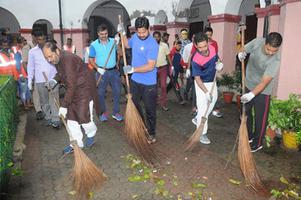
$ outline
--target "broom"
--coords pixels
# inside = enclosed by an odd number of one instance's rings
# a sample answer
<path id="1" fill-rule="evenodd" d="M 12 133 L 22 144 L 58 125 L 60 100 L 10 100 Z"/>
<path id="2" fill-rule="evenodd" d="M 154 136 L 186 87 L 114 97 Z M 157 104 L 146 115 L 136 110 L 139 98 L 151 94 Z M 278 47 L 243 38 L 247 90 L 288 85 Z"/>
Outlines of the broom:
<path id="1" fill-rule="evenodd" d="M 74 166 L 72 171 L 73 185 L 74 188 L 77 193 L 79 199 L 88 199 L 89 197 L 89 192 L 102 186 L 104 182 L 107 178 L 106 176 L 101 169 L 98 169 L 97 167 L 78 146 L 76 142 L 72 137 L 70 130 L 67 125 L 65 119 L 61 114 L 60 117 L 66 129 L 68 134 L 71 141 L 72 146 L 74 150 Z M 59 102 L 53 94 L 53 92 L 51 88 L 50 90 L 50 95 L 53 97 L 55 105 L 56 105 L 58 109 L 60 107 Z M 46 75 L 43 71 L 43 75 L 47 83 L 48 79 Z"/>
<path id="2" fill-rule="evenodd" d="M 156 156 L 151 146 L 148 142 L 147 137 L 148 133 L 143 120 L 142 119 L 132 99 L 132 95 L 130 93 L 130 86 L 129 81 L 128 74 L 125 73 L 126 78 L 127 92 L 127 102 L 125 114 L 125 132 L 130 143 L 132 143 L 138 152 L 146 162 L 151 163 L 152 163 Z M 127 64 L 125 52 L 125 50 L 123 38 L 124 37 L 122 33 L 120 33 L 121 39 L 123 57 L 124 65 L 126 66 Z M 119 16 L 119 21 L 120 25 L 122 23 L 120 14 Z"/>
<path id="3" fill-rule="evenodd" d="M 241 123 L 239 129 L 238 136 L 239 134 L 238 147 L 238 158 L 240 165 L 241 170 L 245 178 L 246 183 L 252 187 L 256 191 L 265 189 L 261 181 L 256 168 L 256 164 L 251 151 L 249 143 L 247 125 L 246 126 L 247 121 L 247 117 L 245 111 L 245 104 L 243 104 L 241 120 Z M 244 60 L 241 61 L 242 69 L 242 94 L 246 93 L 245 92 L 245 64 Z M 240 27 L 241 31 L 241 41 L 242 49 L 244 49 L 244 32 L 246 27 L 243 25 Z"/>
<path id="4" fill-rule="evenodd" d="M 207 103 L 207 107 L 205 111 L 204 116 L 202 116 L 200 124 L 189 139 L 186 141 L 184 145 L 186 146 L 185 149 L 185 151 L 192 150 L 195 146 L 195 145 L 199 143 L 200 137 L 202 135 L 205 124 L 207 120 L 206 116 L 207 116 L 210 104 L 209 100 Z M 214 88 L 216 84 L 216 79 L 217 73 L 215 73 L 214 80 L 213 79 L 213 84 L 210 90 L 210 95 L 212 95 Z"/>
<path id="5" fill-rule="evenodd" d="M 104 69 L 107 67 L 107 64 L 111 55 L 112 52 L 116 44 L 115 39 L 114 42 L 110 50 L 107 58 L 105 62 Z M 101 73 L 96 83 L 96 86 L 97 88 L 101 80 L 102 76 Z"/>

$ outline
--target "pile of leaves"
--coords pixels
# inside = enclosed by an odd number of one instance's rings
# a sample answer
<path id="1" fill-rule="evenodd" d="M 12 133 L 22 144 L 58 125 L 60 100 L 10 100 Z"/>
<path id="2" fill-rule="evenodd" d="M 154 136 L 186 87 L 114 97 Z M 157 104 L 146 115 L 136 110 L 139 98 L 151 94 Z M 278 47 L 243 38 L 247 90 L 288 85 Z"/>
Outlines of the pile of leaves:
<path id="1" fill-rule="evenodd" d="M 127 168 L 132 171 L 131 175 L 128 177 L 128 181 L 133 183 L 137 182 L 142 183 L 152 183 L 155 187 L 153 191 L 155 195 L 162 199 L 175 199 L 180 200 L 188 198 L 194 200 L 200 200 L 204 198 L 204 194 L 203 193 L 205 188 L 207 188 L 207 184 L 196 182 L 191 183 L 191 190 L 187 192 L 175 192 L 180 183 L 177 176 L 171 169 L 171 167 L 167 167 L 166 169 L 155 169 L 147 165 L 137 157 L 131 154 L 130 154 L 123 158 L 125 158 Z M 143 199 L 141 195 L 136 194 L 132 195 L 132 199 Z M 170 162 L 167 162 L 167 165 L 170 165 Z M 210 197 L 205 199 L 211 199 Z"/>
<path id="2" fill-rule="evenodd" d="M 301 200 L 301 188 L 300 184 L 290 183 L 286 178 L 282 177 L 280 177 L 280 182 L 285 186 L 284 189 L 280 190 L 276 189 L 272 189 L 271 192 L 272 196 L 276 199 L 282 199 L 280 200 L 288 199 Z M 301 179 L 301 177 L 299 177 L 299 183 L 300 183 Z"/>

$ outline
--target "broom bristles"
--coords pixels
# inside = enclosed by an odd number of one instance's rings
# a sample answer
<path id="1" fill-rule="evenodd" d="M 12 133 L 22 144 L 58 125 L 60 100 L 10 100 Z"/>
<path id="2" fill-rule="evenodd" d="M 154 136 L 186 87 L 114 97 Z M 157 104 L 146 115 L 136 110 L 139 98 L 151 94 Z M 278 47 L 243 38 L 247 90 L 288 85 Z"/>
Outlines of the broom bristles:
<path id="1" fill-rule="evenodd" d="M 197 145 L 195 144 L 198 144 L 202 133 L 204 128 L 205 123 L 207 119 L 208 118 L 203 117 L 201 118 L 201 122 L 200 124 L 194 132 L 190 137 L 185 143 L 184 145 L 185 147 L 185 151 L 191 150 L 190 151 Z"/>
<path id="2" fill-rule="evenodd" d="M 238 153 L 238 157 L 240 165 L 241 170 L 245 178 L 247 184 L 252 186 L 255 190 L 264 190 L 264 186 L 263 185 L 257 171 L 255 161 L 252 154 L 249 143 L 247 127 L 246 122 L 246 118 L 245 114 L 243 114 L 241 120 L 241 122 L 239 130 L 239 134 Z"/>
<path id="3" fill-rule="evenodd" d="M 128 93 L 128 98 L 125 115 L 125 132 L 128 139 L 130 143 L 134 145 L 134 146 L 138 152 L 147 163 L 151 164 L 157 157 L 157 156 L 151 147 L 151 146 L 148 142 L 147 137 L 148 133 L 144 123 L 135 105 L 132 100 L 132 96 Z"/>
<path id="4" fill-rule="evenodd" d="M 93 190 L 100 189 L 104 182 L 107 178 L 106 176 L 101 169 L 97 168 L 97 167 L 87 156 L 76 144 L 74 146 L 73 144 L 74 154 L 74 166 L 72 174 L 73 180 L 73 185 L 75 191 L 76 191 L 78 199 L 88 199 L 89 197 L 89 192 L 92 192 Z"/>

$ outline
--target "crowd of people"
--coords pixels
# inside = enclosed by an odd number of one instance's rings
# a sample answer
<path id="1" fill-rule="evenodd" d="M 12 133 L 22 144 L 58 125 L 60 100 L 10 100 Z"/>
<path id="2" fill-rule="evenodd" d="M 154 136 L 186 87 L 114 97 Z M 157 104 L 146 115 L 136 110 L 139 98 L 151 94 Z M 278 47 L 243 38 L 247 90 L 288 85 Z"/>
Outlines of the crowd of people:
<path id="1" fill-rule="evenodd" d="M 167 96 L 169 91 L 173 90 L 178 101 L 182 106 L 192 99 L 192 121 L 197 127 L 201 125 L 202 116 L 207 118 L 211 113 L 217 117 L 223 117 L 217 104 L 218 92 L 216 82 L 216 73 L 222 71 L 223 65 L 218 53 L 218 43 L 212 38 L 213 32 L 212 27 L 205 27 L 204 32 L 193 34 L 191 40 L 188 37 L 189 33 L 187 29 L 181 29 L 179 38 L 175 37 L 172 48 L 169 44 L 169 34 L 156 31 L 151 34 L 149 28 L 149 20 L 145 17 L 138 17 L 135 21 L 135 32 L 127 35 L 123 24 L 118 24 L 116 37 L 109 37 L 109 29 L 105 24 L 101 24 L 97 29 L 98 38 L 92 42 L 89 38 L 83 52 L 83 59 L 76 55 L 76 48 L 70 37 L 62 49 L 58 48 L 55 40 L 46 41 L 46 35 L 40 30 L 33 30 L 32 35 L 33 44 L 28 44 L 25 38 L 19 36 L 15 42 L 2 33 L 0 51 L 0 74 L 6 74 L 13 75 L 18 87 L 18 94 L 26 111 L 34 106 L 37 120 L 44 120 L 48 126 L 55 128 L 61 128 L 60 117 L 65 118 L 69 129 L 71 133 L 70 140 L 75 140 L 79 147 L 91 147 L 94 143 L 94 137 L 97 131 L 93 118 L 93 107 L 99 120 L 103 122 L 110 120 L 110 112 L 106 105 L 107 90 L 107 86 L 111 87 L 113 102 L 111 117 L 121 123 L 124 119 L 120 109 L 121 89 L 123 88 L 127 92 L 124 75 L 128 74 L 130 78 L 130 86 L 133 101 L 145 123 L 150 144 L 156 142 L 156 111 L 158 107 L 165 111 L 169 111 Z M 251 54 L 246 73 L 247 93 L 242 96 L 242 102 L 246 104 L 248 117 L 248 129 L 252 152 L 262 148 L 262 141 L 267 123 L 269 99 L 272 92 L 273 80 L 277 73 L 279 66 L 279 50 L 282 40 L 280 33 L 270 33 L 266 39 L 256 39 L 248 44 L 245 49 L 241 49 L 237 57 L 241 60 L 245 59 L 247 53 Z M 200 143 L 205 144 L 212 143 L 208 137 L 208 120 L 207 120 L 200 138 Z M 65 87 L 65 94 L 58 105 L 60 87 Z M 63 153 L 67 154 L 73 151 L 71 143 L 64 148 Z M 124 63 L 122 47 L 120 39 L 126 48 L 126 63 Z M 87 139 L 83 143 L 83 132 L 87 135 Z M 252 115 L 252 107 L 255 107 L 255 116 Z"/>

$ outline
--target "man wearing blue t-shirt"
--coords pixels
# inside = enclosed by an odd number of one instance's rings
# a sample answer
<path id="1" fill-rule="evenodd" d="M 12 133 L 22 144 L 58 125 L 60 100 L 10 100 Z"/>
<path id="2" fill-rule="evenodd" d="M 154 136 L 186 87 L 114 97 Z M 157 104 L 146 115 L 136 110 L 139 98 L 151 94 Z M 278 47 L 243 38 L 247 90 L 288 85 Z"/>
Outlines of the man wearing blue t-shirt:
<path id="1" fill-rule="evenodd" d="M 96 79 L 98 80 L 100 75 L 102 76 L 99 87 L 98 86 L 99 103 L 102 114 L 99 117 L 100 121 L 108 121 L 108 113 L 106 109 L 105 100 L 105 95 L 107 86 L 111 85 L 113 97 L 113 109 L 112 118 L 118 121 L 122 121 L 123 117 L 120 113 L 120 107 L 119 103 L 120 97 L 120 84 L 121 86 L 120 74 L 116 66 L 116 53 L 117 49 L 115 43 L 114 38 L 108 38 L 108 28 L 104 23 L 97 27 L 97 31 L 99 38 L 90 44 L 90 48 L 89 57 L 90 62 L 95 69 L 99 72 L 96 75 Z M 111 48 L 115 48 L 112 51 L 110 55 Z"/>
<path id="2" fill-rule="evenodd" d="M 144 119 L 142 109 L 140 105 L 141 99 L 144 104 L 145 109 L 146 113 L 146 118 L 145 122 L 149 135 L 149 143 L 153 143 L 156 142 L 155 136 L 156 132 L 156 112 L 157 90 L 157 69 L 155 65 L 157 59 L 159 48 L 159 46 L 155 39 L 150 35 L 149 30 L 149 20 L 145 17 L 138 17 L 135 22 L 136 33 L 132 37 L 128 42 L 124 36 L 125 44 L 125 48 L 132 48 L 132 61 L 131 65 L 125 66 L 123 67 L 124 73 L 131 74 L 132 72 L 131 81 L 131 92 L 133 101 L 141 116 Z M 119 24 L 119 32 L 123 31 L 123 27 Z"/>

